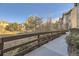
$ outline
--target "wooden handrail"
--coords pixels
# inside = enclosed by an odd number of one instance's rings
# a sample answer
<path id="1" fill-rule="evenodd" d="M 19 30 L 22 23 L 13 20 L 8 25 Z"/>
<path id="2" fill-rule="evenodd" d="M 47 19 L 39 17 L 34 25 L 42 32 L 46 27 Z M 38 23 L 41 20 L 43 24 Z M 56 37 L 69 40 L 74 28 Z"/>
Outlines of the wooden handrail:
<path id="1" fill-rule="evenodd" d="M 36 45 L 30 48 L 29 49 L 28 51 L 24 50 L 27 52 L 33 49 L 35 48 L 33 47 L 40 47 L 41 45 L 41 43 L 44 44 L 44 43 L 41 42 L 43 42 L 47 42 L 51 40 L 48 40 L 45 38 L 50 38 L 50 37 L 54 38 L 52 36 L 59 36 L 59 34 L 63 34 L 67 31 L 52 31 L 50 32 L 43 32 L 37 33 L 25 34 L 13 36 L 8 36 L 0 38 L 0 54 L 2 57 L 3 53 L 6 53 L 7 52 L 15 49 L 23 46 L 34 42 L 36 41 L 38 43 Z M 7 42 L 21 39 L 23 38 L 32 37 L 33 36 L 37 36 L 37 39 L 33 40 L 32 41 L 21 44 L 8 48 L 4 49 L 3 46 L 4 48 L 4 42 Z M 41 38 L 40 35 L 44 35 L 45 34 L 52 34 L 51 35 L 45 37 Z M 21 51 L 21 54 L 15 54 L 18 55 L 24 55 L 25 52 L 22 53 Z M 47 40 L 43 40 L 43 41 L 41 40 L 44 38 L 46 39 Z M 51 33 L 55 33 L 57 34 L 53 34 Z"/>
<path id="2" fill-rule="evenodd" d="M 4 42 L 15 40 L 24 38 L 29 37 L 40 35 L 51 33 L 55 33 L 59 31 L 53 31 L 51 32 L 44 32 L 36 33 L 24 34 L 19 35 L 11 36 L 2 37 Z"/>

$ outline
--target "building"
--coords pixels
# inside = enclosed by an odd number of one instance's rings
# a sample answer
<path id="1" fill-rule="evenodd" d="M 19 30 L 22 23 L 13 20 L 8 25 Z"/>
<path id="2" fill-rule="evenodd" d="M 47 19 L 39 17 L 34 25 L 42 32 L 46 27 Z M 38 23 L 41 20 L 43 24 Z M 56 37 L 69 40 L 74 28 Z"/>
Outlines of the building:
<path id="1" fill-rule="evenodd" d="M 79 28 L 79 3 L 75 4 L 74 3 L 74 8 L 72 8 L 71 15 L 71 28 Z"/>
<path id="2" fill-rule="evenodd" d="M 71 27 L 71 23 L 72 19 L 71 14 L 72 9 L 67 12 L 63 14 L 63 28 L 66 29 L 70 29 Z"/>
<path id="3" fill-rule="evenodd" d="M 62 18 L 62 22 L 61 19 L 60 17 L 60 20 L 59 20 L 61 24 L 60 23 L 60 28 L 63 27 L 61 28 L 65 29 L 78 28 L 79 28 L 79 3 L 74 4 L 74 7 L 67 12 L 63 14 Z"/>
<path id="4" fill-rule="evenodd" d="M 64 13 L 62 17 L 60 18 L 59 19 L 59 28 L 61 29 L 65 29 L 63 30 L 69 29 L 69 13 Z"/>
<path id="5" fill-rule="evenodd" d="M 19 24 L 18 29 L 21 31 L 26 31 L 24 24 Z"/>
<path id="6" fill-rule="evenodd" d="M 61 18 L 63 17 L 59 18 L 59 29 L 63 29 L 63 18 Z"/>

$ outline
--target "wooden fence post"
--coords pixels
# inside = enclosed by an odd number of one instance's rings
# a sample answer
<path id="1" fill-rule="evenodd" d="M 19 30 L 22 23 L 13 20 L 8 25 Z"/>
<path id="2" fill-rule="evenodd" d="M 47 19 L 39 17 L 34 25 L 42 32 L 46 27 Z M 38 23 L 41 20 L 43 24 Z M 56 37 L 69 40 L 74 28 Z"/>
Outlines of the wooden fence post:
<path id="1" fill-rule="evenodd" d="M 39 37 L 40 35 L 37 36 L 38 40 L 38 47 L 40 47 L 40 41 Z"/>
<path id="2" fill-rule="evenodd" d="M 2 38 L 0 38 L 0 56 L 3 56 L 3 49 L 4 43 Z"/>
<path id="3" fill-rule="evenodd" d="M 51 42 L 53 35 L 52 37 L 52 32 L 50 32 L 50 40 Z"/>

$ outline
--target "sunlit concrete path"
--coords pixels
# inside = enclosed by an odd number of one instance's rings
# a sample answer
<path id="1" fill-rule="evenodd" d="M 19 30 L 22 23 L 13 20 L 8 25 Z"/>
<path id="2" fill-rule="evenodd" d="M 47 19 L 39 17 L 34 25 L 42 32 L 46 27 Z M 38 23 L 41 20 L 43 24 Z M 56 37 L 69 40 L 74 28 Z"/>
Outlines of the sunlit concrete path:
<path id="1" fill-rule="evenodd" d="M 27 54 L 25 55 L 28 56 L 67 56 L 68 55 L 67 48 L 68 47 L 66 42 L 66 38 L 67 34 L 61 36 L 60 37 L 55 39 L 48 43 L 43 45 L 40 47 L 34 50 Z"/>

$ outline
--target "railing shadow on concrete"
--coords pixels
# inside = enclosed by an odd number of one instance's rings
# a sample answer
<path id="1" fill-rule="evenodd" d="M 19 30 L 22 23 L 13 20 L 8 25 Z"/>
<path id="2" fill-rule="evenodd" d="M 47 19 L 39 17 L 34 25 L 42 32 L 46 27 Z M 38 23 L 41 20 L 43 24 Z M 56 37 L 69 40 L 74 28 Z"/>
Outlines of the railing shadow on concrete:
<path id="1" fill-rule="evenodd" d="M 11 52 L 9 53 L 7 54 L 10 55 L 13 53 L 12 52 L 9 51 L 13 51 L 14 49 L 14 52 L 16 48 L 17 50 L 18 51 L 14 54 L 13 55 L 17 56 L 21 56 L 24 55 L 33 50 L 36 48 L 37 48 L 46 43 L 62 35 L 63 34 L 65 34 L 66 30 L 61 30 L 63 31 L 58 31 L 44 32 L 36 33 L 24 34 L 12 36 L 1 37 L 0 40 L 0 56 L 2 56 L 6 54 L 4 53 Z M 12 46 L 14 47 L 4 48 L 4 43 L 18 40 L 25 38 L 31 37 L 33 36 L 36 36 L 37 38 L 28 42 L 23 43 L 18 45 Z M 15 43 L 10 43 L 13 44 L 17 44 Z M 40 36 L 43 35 L 45 36 Z M 49 35 L 46 35 L 47 34 Z M 26 40 L 27 39 L 25 39 L 25 40 Z"/>

